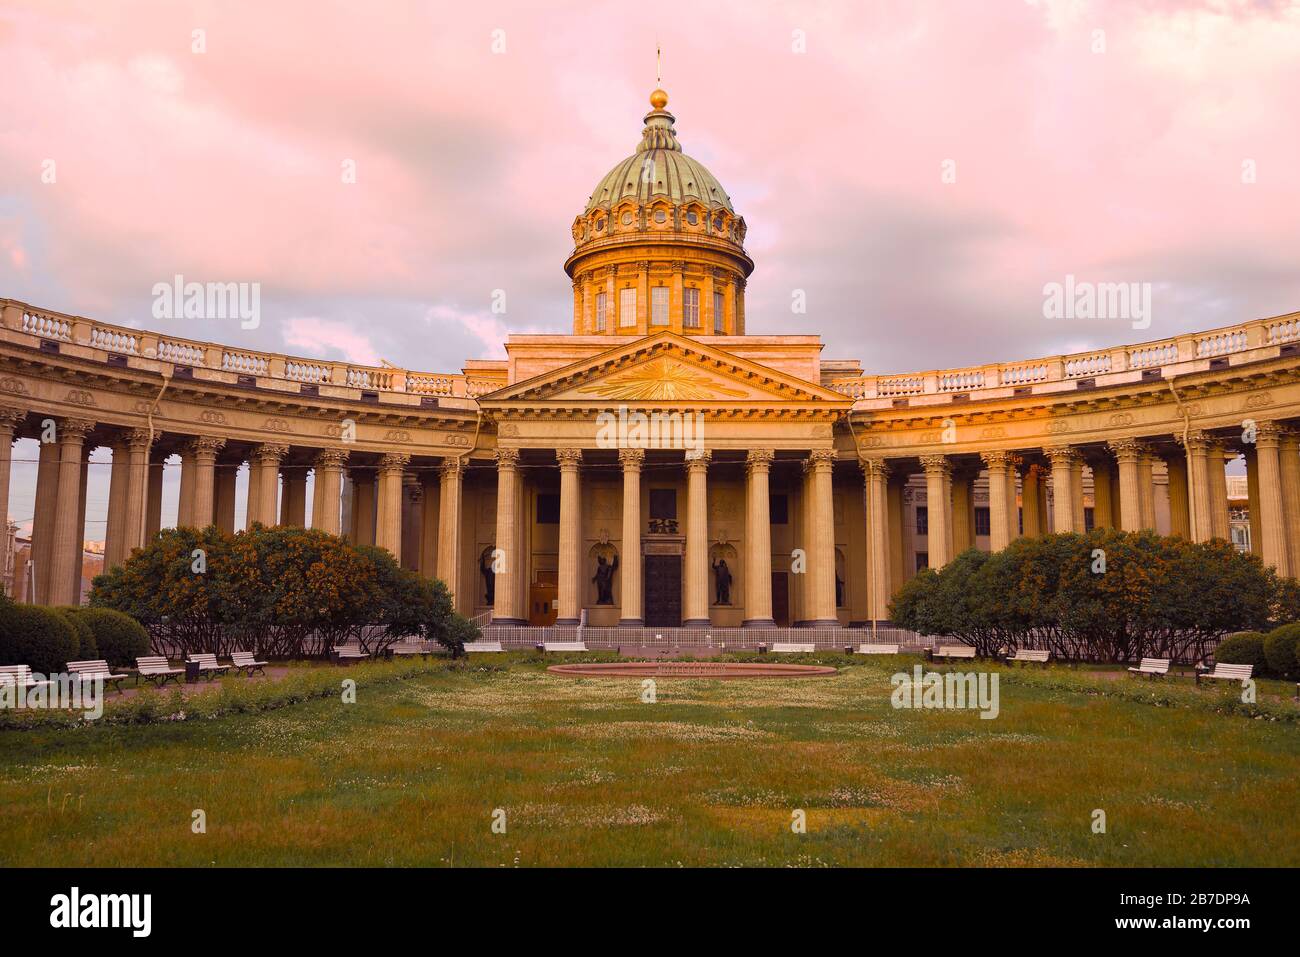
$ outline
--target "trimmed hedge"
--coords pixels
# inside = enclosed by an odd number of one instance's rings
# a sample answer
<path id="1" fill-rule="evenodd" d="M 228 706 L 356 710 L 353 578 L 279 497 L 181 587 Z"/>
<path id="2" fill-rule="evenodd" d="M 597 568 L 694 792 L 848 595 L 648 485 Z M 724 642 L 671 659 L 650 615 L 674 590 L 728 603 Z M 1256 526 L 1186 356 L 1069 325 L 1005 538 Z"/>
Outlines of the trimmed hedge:
<path id="1" fill-rule="evenodd" d="M 146 629 L 137 621 L 124 613 L 108 608 L 88 607 L 75 610 L 76 617 L 90 629 L 99 652 L 91 657 L 105 659 L 111 665 L 127 667 L 134 666 L 136 657 L 148 655 L 150 650 L 150 638 Z"/>
<path id="2" fill-rule="evenodd" d="M 0 604 L 0 664 L 28 664 L 34 673 L 45 674 L 60 673 L 66 670 L 66 662 L 77 659 L 80 643 L 78 633 L 63 613 L 50 608 L 18 604 L 7 600 Z"/>
<path id="3" fill-rule="evenodd" d="M 76 657 L 69 660 L 97 660 L 99 656 L 95 634 L 90 625 L 83 620 L 79 614 L 80 608 L 67 606 L 53 609 L 64 617 L 77 633 L 78 641 L 78 649 L 76 653 Z"/>
<path id="4" fill-rule="evenodd" d="M 1264 640 L 1263 649 L 1268 669 L 1274 676 L 1282 678 L 1297 674 L 1300 670 L 1300 623 L 1282 626 L 1270 632 Z"/>
<path id="5" fill-rule="evenodd" d="M 1214 661 L 1225 663 L 1251 665 L 1258 671 L 1267 667 L 1264 650 L 1265 635 L 1258 632 L 1244 632 L 1224 639 L 1214 651 Z"/>

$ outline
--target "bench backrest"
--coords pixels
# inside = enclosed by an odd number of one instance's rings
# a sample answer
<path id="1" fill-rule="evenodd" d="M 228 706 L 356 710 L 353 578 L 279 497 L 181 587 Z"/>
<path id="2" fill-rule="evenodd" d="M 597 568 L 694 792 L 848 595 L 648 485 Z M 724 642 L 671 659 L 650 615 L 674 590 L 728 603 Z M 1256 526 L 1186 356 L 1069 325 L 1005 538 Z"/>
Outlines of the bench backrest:
<path id="1" fill-rule="evenodd" d="M 216 656 L 214 653 L 195 653 L 190 655 L 190 660 L 204 667 L 209 667 L 214 668 L 218 667 Z"/>
<path id="2" fill-rule="evenodd" d="M 473 641 L 464 643 L 464 647 L 467 652 L 503 652 L 504 649 L 500 641 Z"/>
<path id="3" fill-rule="evenodd" d="M 544 642 L 544 649 L 547 651 L 588 651 L 585 642 L 574 642 Z"/>
<path id="4" fill-rule="evenodd" d="M 1050 650 L 1019 649 L 1013 657 L 1018 660 L 1023 660 L 1041 662 L 1045 662 L 1049 660 L 1050 654 Z"/>
<path id="5" fill-rule="evenodd" d="M 899 653 L 899 644 L 861 644 L 858 648 L 858 653 L 863 654 L 883 654 L 894 655 Z"/>
<path id="6" fill-rule="evenodd" d="M 963 645 L 961 646 L 941 646 L 934 652 L 935 656 L 942 657 L 965 658 L 975 658 L 975 647 Z"/>
<path id="7" fill-rule="evenodd" d="M 1251 677 L 1253 670 L 1253 665 L 1246 664 L 1216 663 L 1213 673 L 1213 677 L 1221 677 L 1245 680 Z"/>
<path id="8" fill-rule="evenodd" d="M 32 674 L 29 664 L 20 665 L 0 666 L 0 683 L 7 683 L 25 685 L 33 683 Z"/>
<path id="9" fill-rule="evenodd" d="M 163 656 L 147 656 L 137 658 L 137 669 L 142 673 L 150 673 L 173 670 L 169 660 Z"/>
<path id="10" fill-rule="evenodd" d="M 68 661 L 67 666 L 69 673 L 86 675 L 111 674 L 111 669 L 105 660 Z"/>
<path id="11" fill-rule="evenodd" d="M 773 643 L 772 650 L 775 653 L 811 653 L 815 652 L 815 644 L 811 643 Z"/>
<path id="12" fill-rule="evenodd" d="M 1145 671 L 1156 671 L 1167 672 L 1170 665 L 1170 659 L 1164 658 L 1149 658 L 1143 657 L 1140 662 L 1139 669 Z"/>
<path id="13" fill-rule="evenodd" d="M 231 659 L 234 664 L 242 666 L 255 663 L 254 653 L 242 651 L 231 652 Z"/>

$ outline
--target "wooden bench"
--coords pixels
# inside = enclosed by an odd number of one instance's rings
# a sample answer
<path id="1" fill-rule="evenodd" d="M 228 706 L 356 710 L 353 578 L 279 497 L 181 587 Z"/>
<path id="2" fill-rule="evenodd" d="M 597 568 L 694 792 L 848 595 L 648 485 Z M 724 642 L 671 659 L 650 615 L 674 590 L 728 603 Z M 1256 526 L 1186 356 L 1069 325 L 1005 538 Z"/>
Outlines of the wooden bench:
<path id="1" fill-rule="evenodd" d="M 1233 664 L 1216 662 L 1213 671 L 1197 671 L 1195 678 L 1197 685 L 1203 680 L 1224 680 L 1237 681 L 1243 683 L 1251 679 L 1254 665 L 1244 664 Z"/>
<path id="2" fill-rule="evenodd" d="M 114 674 L 105 660 L 86 660 L 84 661 L 75 661 L 67 663 L 69 673 L 80 675 L 83 680 L 100 680 L 106 683 L 113 683 L 119 694 L 124 693 L 120 683 L 130 676 Z"/>
<path id="3" fill-rule="evenodd" d="M 584 641 L 549 641 L 541 643 L 539 647 L 542 652 L 587 652 L 588 650 Z"/>
<path id="4" fill-rule="evenodd" d="M 778 654 L 807 653 L 814 653 L 816 649 L 815 643 L 780 643 L 774 642 L 771 646 L 771 652 Z"/>
<path id="5" fill-rule="evenodd" d="M 504 649 L 500 641 L 493 641 L 479 640 L 479 641 L 464 642 L 464 650 L 468 653 L 503 653 Z"/>
<path id="6" fill-rule="evenodd" d="M 210 679 L 216 676 L 222 676 L 229 671 L 230 666 L 218 664 L 215 653 L 192 653 L 187 660 L 197 665 L 201 675 Z"/>
<path id="7" fill-rule="evenodd" d="M 337 663 L 342 664 L 355 661 L 360 661 L 370 657 L 369 653 L 362 651 L 358 643 L 344 644 L 335 646 L 331 654 L 333 658 Z"/>
<path id="8" fill-rule="evenodd" d="M 857 653 L 867 655 L 896 655 L 900 653 L 900 645 L 896 644 L 870 643 L 859 644 L 857 649 Z"/>
<path id="9" fill-rule="evenodd" d="M 137 658 L 137 673 L 139 677 L 151 682 L 160 687 L 170 680 L 175 680 L 179 685 L 185 673 L 184 669 L 173 669 L 165 656 L 146 656 Z"/>
<path id="10" fill-rule="evenodd" d="M 977 657 L 974 646 L 959 645 L 961 646 L 941 646 L 934 649 L 931 653 L 931 660 L 943 659 L 948 660 L 973 660 Z"/>
<path id="11" fill-rule="evenodd" d="M 393 656 L 398 657 L 419 655 L 426 656 L 433 654 L 433 642 L 426 641 L 420 642 L 404 642 L 393 643 L 390 647 L 390 651 Z"/>
<path id="12" fill-rule="evenodd" d="M 250 678 L 256 670 L 265 675 L 265 668 L 267 662 L 255 660 L 253 653 L 244 651 L 235 651 L 231 653 L 232 667 L 236 670 L 242 671 Z"/>
<path id="13" fill-rule="evenodd" d="M 1007 663 L 1036 663 L 1046 666 L 1050 660 L 1051 651 L 1044 649 L 1040 650 L 1032 649 L 1018 649 L 1014 655 L 1011 655 L 1006 658 Z"/>
<path id="14" fill-rule="evenodd" d="M 46 680 L 40 681 L 35 679 L 29 665 L 16 665 L 0 666 L 0 684 L 11 684 L 24 689 L 52 684 L 53 682 Z"/>
<path id="15" fill-rule="evenodd" d="M 1130 667 L 1126 670 L 1131 674 L 1146 675 L 1151 678 L 1167 676 L 1170 665 L 1170 658 L 1142 658 L 1138 667 Z"/>

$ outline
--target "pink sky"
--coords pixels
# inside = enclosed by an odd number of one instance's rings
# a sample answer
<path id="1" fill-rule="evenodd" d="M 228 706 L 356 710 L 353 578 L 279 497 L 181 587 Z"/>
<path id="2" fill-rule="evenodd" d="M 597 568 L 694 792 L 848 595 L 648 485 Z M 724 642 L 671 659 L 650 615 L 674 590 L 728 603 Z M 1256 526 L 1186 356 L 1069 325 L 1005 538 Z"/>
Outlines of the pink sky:
<path id="1" fill-rule="evenodd" d="M 269 349 L 445 370 L 492 351 L 506 331 L 569 330 L 571 294 L 560 264 L 570 247 L 569 225 L 600 176 L 635 147 L 654 74 L 654 44 L 664 45 L 664 79 L 683 145 L 720 179 L 747 220 L 756 270 L 749 288 L 749 331 L 822 333 L 830 357 L 860 357 L 869 371 L 905 371 L 1021 357 L 1176 333 L 1300 308 L 1300 123 L 1300 11 L 1294 3 L 971 0 L 847 3 L 520 3 L 122 2 L 0 3 L 0 293 L 60 310 Z M 263 327 L 151 319 L 151 286 L 178 273 L 195 280 L 262 282 Z M 1154 324 L 1141 334 L 1121 322 L 1044 320 L 1041 287 L 1064 278 L 1154 283 Z M 507 315 L 489 314 L 492 290 L 507 290 Z M 793 290 L 805 290 L 808 314 L 791 314 Z M 356 161 L 357 183 L 341 183 L 343 161 Z M 956 162 L 957 182 L 941 183 L 943 161 Z M 191 52 L 193 30 L 205 30 L 206 53 Z M 54 160 L 57 182 L 42 183 L 43 161 Z M 1258 183 L 1241 182 L 1245 160 L 1258 169 Z M 505 52 L 491 51 L 495 29 L 504 30 Z"/>

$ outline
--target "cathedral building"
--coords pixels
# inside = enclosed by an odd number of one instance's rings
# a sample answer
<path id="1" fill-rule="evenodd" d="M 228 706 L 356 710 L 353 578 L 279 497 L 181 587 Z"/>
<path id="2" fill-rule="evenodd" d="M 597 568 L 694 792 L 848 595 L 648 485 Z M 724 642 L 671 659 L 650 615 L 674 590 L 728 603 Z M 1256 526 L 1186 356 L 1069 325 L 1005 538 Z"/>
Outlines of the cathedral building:
<path id="1" fill-rule="evenodd" d="M 966 548 L 1002 549 L 1018 536 L 1101 527 L 1154 530 L 1198 540 L 1228 536 L 1244 505 L 1250 528 L 1238 539 L 1285 575 L 1300 571 L 1300 313 L 1086 353 L 891 374 L 865 373 L 858 361 L 826 358 L 819 335 L 748 335 L 744 291 L 755 264 L 745 250 L 746 224 L 715 175 L 682 150 L 664 91 L 654 91 L 636 150 L 601 178 L 572 224 L 573 250 L 563 265 L 574 289 L 571 335 L 510 335 L 504 360 L 469 360 L 459 372 L 424 372 L 259 352 L 119 326 L 0 299 L 0 530 L 17 514 L 34 514 L 26 594 L 45 604 L 69 604 L 79 596 L 89 452 L 111 448 L 104 564 L 117 565 L 166 525 L 235 527 L 236 495 L 245 496 L 248 523 L 307 525 L 387 548 L 407 566 L 448 583 L 460 612 L 499 624 L 685 627 L 851 626 L 887 620 L 890 596 L 921 567 L 939 567 Z M 7 513 L 13 440 L 40 437 L 49 420 L 57 424 L 52 441 L 41 442 L 34 501 Z M 163 470 L 180 468 L 178 514 L 162 515 Z M 1230 507 L 1226 462 L 1245 459 L 1245 499 Z"/>

